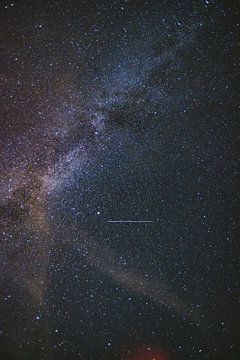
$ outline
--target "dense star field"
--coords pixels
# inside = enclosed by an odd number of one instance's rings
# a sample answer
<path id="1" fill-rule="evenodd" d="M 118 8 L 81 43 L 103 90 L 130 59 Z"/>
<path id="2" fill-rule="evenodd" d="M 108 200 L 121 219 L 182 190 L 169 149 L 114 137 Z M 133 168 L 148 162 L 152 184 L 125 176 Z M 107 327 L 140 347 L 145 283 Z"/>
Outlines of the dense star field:
<path id="1" fill-rule="evenodd" d="M 240 7 L 238 2 L 207 0 L 192 1 L 82 0 L 57 1 L 3 0 L 0 6 L 0 223 L 0 360 L 239 360 L 239 304 L 240 294 L 238 229 L 239 197 L 239 51 Z"/>

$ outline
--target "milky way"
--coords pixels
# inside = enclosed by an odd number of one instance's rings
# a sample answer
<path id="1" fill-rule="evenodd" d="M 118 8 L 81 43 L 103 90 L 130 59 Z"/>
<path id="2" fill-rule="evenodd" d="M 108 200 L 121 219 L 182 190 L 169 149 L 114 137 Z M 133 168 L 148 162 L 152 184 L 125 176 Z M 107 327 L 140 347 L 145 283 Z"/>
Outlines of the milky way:
<path id="1" fill-rule="evenodd" d="M 0 229 L 1 233 L 0 270 L 0 341 L 1 359 L 51 359 L 118 360 L 238 359 L 236 314 L 239 309 L 239 265 L 236 246 L 238 195 L 237 179 L 239 174 L 237 92 L 239 57 L 237 34 L 239 30 L 239 9 L 237 5 L 210 1 L 188 2 L 126 1 L 72 1 L 6 2 L 1 5 L 0 38 L 0 96 L 1 114 L 0 145 Z"/>

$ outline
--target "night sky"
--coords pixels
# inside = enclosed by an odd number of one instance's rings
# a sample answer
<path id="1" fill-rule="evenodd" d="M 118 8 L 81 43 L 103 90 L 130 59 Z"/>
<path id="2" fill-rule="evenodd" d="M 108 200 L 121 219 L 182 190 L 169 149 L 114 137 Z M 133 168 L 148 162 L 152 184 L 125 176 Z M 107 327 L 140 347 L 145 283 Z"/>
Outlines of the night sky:
<path id="1" fill-rule="evenodd" d="M 82 0 L 56 1 L 2 0 L 0 7 L 0 319 L 0 360 L 239 360 L 240 282 L 238 223 L 240 206 L 239 177 L 239 119 L 240 7 L 239 2 L 207 0 L 192 1 Z"/>

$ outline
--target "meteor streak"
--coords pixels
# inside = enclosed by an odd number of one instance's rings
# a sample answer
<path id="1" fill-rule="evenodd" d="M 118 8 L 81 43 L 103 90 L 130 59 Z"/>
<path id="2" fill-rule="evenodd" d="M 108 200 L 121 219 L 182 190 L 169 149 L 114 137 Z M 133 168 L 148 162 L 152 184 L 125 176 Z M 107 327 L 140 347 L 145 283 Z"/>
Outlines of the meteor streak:
<path id="1" fill-rule="evenodd" d="M 155 221 L 149 220 L 109 220 L 106 222 L 111 223 L 152 223 Z"/>

